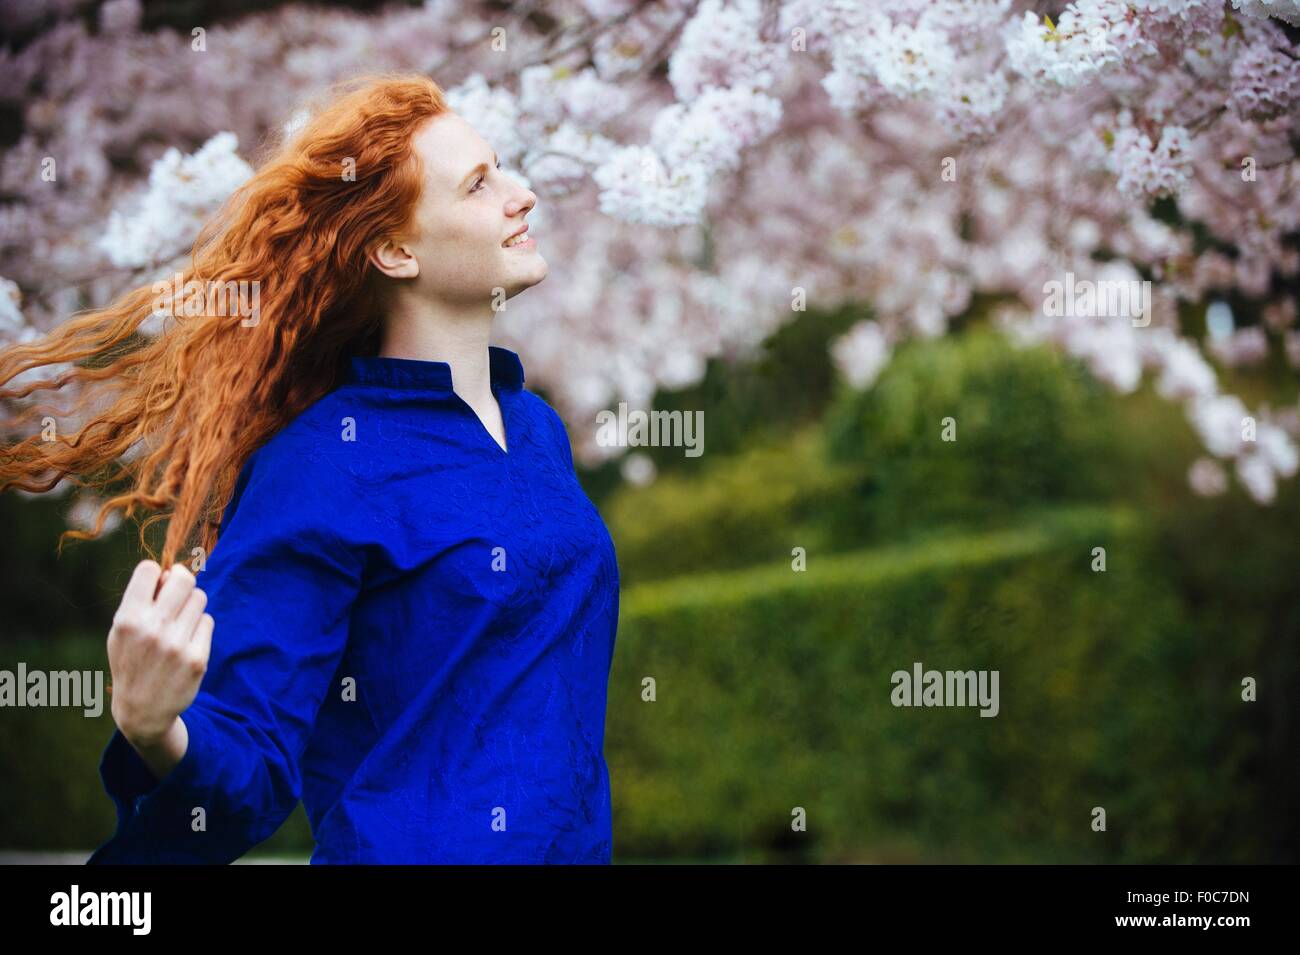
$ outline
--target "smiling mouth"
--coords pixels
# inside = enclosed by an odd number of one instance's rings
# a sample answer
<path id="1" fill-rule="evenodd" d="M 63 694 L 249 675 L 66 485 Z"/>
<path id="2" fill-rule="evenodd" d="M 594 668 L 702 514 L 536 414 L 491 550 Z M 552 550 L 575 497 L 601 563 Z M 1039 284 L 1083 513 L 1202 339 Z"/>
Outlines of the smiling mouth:
<path id="1" fill-rule="evenodd" d="M 535 240 L 530 237 L 524 232 L 515 236 L 503 243 L 503 248 L 530 248 L 535 246 Z"/>

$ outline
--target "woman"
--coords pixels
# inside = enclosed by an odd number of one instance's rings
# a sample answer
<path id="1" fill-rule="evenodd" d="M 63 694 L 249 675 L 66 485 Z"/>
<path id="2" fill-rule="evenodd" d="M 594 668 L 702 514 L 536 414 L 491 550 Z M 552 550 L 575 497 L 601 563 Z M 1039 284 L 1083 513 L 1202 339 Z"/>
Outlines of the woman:
<path id="1" fill-rule="evenodd" d="M 202 231 L 185 277 L 207 284 L 257 281 L 259 315 L 173 312 L 155 339 L 137 335 L 156 293 L 148 287 L 0 356 L 0 383 L 38 366 L 99 357 L 70 371 L 92 399 L 109 397 L 70 440 L 26 439 L 5 448 L 2 485 L 47 490 L 61 477 L 118 467 L 135 482 L 101 510 L 94 536 L 111 508 L 165 510 L 169 519 L 162 561 L 137 565 L 107 636 L 115 730 L 99 767 L 118 814 L 117 831 L 88 862 L 231 862 L 274 833 L 302 798 L 316 842 L 312 863 L 609 863 L 611 856 L 610 787 L 603 751 L 606 692 L 618 616 L 618 568 L 609 532 L 577 481 L 565 425 L 544 401 L 526 389 L 519 355 L 487 343 L 500 302 L 543 280 L 548 270 L 525 221 L 537 197 L 501 171 L 489 144 L 447 106 L 437 85 L 423 76 L 385 74 L 343 88 L 257 171 Z M 33 383 L 2 393 L 25 397 Z"/>

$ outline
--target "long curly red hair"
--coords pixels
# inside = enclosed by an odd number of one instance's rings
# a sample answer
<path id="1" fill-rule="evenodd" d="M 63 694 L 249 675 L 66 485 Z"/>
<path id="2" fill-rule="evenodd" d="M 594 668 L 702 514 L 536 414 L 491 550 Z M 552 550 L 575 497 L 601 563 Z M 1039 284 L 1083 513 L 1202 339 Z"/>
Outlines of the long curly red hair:
<path id="1" fill-rule="evenodd" d="M 366 251 L 381 240 L 411 238 L 425 171 L 411 140 L 421 124 L 449 109 L 439 86 L 425 75 L 380 72 L 339 83 L 309 107 L 306 122 L 269 144 L 270 156 L 199 231 L 178 287 L 219 289 L 256 281 L 258 320 L 250 324 L 245 314 L 188 316 L 177 302 L 157 335 L 138 331 L 157 310 L 159 295 L 152 282 L 126 293 L 110 306 L 71 317 L 44 337 L 0 350 L 0 386 L 42 365 L 71 364 L 62 374 L 0 389 L 7 410 L 37 390 L 59 390 L 71 384 L 80 430 L 51 439 L 31 426 L 54 409 L 37 402 L 6 418 L 0 458 L 0 488 L 47 492 L 62 480 L 93 489 L 127 488 L 104 500 L 92 531 L 66 530 L 58 540 L 96 538 L 114 510 L 132 518 L 138 509 L 152 514 L 139 525 L 141 547 L 158 560 L 145 535 L 151 524 L 168 521 L 160 562 L 166 568 L 196 545 L 210 552 L 240 469 L 250 454 L 299 413 L 338 384 L 350 354 L 376 354 L 388 303 L 386 279 L 366 262 Z"/>

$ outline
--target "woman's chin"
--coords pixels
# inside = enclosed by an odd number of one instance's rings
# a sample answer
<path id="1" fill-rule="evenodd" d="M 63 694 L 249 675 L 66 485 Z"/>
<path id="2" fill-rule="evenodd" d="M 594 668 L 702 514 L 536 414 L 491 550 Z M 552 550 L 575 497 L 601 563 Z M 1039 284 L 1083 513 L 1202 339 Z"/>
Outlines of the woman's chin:
<path id="1" fill-rule="evenodd" d="M 539 261 L 536 269 L 518 270 L 509 283 L 503 283 L 503 287 L 508 288 L 507 298 L 513 297 L 521 292 L 538 284 L 545 279 L 549 271 L 547 263 L 538 256 Z"/>
<path id="2" fill-rule="evenodd" d="M 549 271 L 549 266 L 545 259 L 538 253 L 534 252 L 530 257 L 536 263 L 525 272 L 527 277 L 523 280 L 527 283 L 526 287 L 537 284 L 546 278 Z"/>

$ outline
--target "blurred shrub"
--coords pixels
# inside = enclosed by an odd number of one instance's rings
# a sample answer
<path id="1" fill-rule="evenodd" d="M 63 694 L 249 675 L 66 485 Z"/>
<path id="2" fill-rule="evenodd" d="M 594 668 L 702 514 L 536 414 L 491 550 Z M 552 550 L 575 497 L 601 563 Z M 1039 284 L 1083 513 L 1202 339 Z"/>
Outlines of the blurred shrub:
<path id="1" fill-rule="evenodd" d="M 15 672 L 21 660 L 29 671 L 100 670 L 103 674 L 102 713 L 87 717 L 82 707 L 5 708 L 4 732 L 0 734 L 0 766 L 5 770 L 4 783 L 0 787 L 0 847 L 9 850 L 84 850 L 87 854 L 113 834 L 117 823 L 113 805 L 103 788 L 98 769 L 101 755 L 116 726 L 110 711 L 109 680 L 105 633 L 75 633 L 59 639 L 0 641 L 0 668 Z M 265 853 L 309 853 L 314 845 L 305 811 L 300 804 L 279 831 L 255 850 Z"/>
<path id="2" fill-rule="evenodd" d="M 795 545 L 823 552 L 849 550 L 923 532 L 938 525 L 985 529 L 1019 519 L 1020 511 L 1062 502 L 1108 499 L 1119 488 L 1131 491 L 1136 463 L 1156 458 L 1176 465 L 1172 479 L 1185 489 L 1186 452 L 1166 453 L 1168 441 L 1181 436 L 1177 429 L 1157 431 L 1159 448 L 1134 412 L 1139 407 L 1178 425 L 1179 411 L 1147 394 L 1122 399 L 1107 392 L 1074 363 L 1045 348 L 1018 350 L 993 331 L 974 331 L 952 339 L 912 343 L 902 348 L 871 391 L 858 392 L 841 385 L 825 423 L 751 435 L 750 445 L 732 455 L 707 454 L 687 471 L 664 472 L 648 487 L 625 485 L 604 499 L 601 508 L 616 543 L 622 577 L 627 584 L 684 573 L 735 568 L 788 556 Z M 956 442 L 941 441 L 942 420 L 956 419 Z"/>
<path id="3" fill-rule="evenodd" d="M 621 487 L 599 505 L 616 541 L 624 589 L 610 694 L 607 753 L 615 792 L 615 861 L 641 857 L 870 859 L 875 860 L 1294 862 L 1300 853 L 1294 700 L 1300 696 L 1300 610 L 1292 576 L 1300 555 L 1300 487 L 1285 481 L 1273 507 L 1259 507 L 1238 489 L 1208 501 L 1189 494 L 1185 471 L 1199 448 L 1179 408 L 1149 391 L 1116 397 L 1071 362 L 1043 348 L 1019 351 L 987 330 L 903 346 L 869 393 L 838 387 L 825 429 L 804 419 L 830 395 L 821 327 L 729 385 L 720 378 L 683 405 L 710 409 L 710 455 L 671 463 L 648 488 Z M 132 528 L 98 545 L 70 542 L 62 560 L 50 566 L 60 504 L 11 498 L 5 515 L 13 570 L 3 582 L 11 615 L 0 633 L 0 667 L 105 669 L 103 634 L 135 559 Z M 107 707 L 97 720 L 71 710 L 10 710 L 0 740 L 0 846 L 93 849 L 116 823 L 96 769 L 113 725 Z M 1003 712 L 987 720 L 972 709 L 894 709 L 888 675 L 918 660 L 930 669 L 1000 669 Z M 309 853 L 312 842 L 302 807 L 260 850 Z M 813 387 L 791 403 L 780 392 L 810 373 Z M 789 831 L 793 806 L 809 810 L 808 834 Z M 1087 828 L 1095 805 L 1108 809 L 1108 833 Z M 1245 676 L 1259 679 L 1259 703 L 1239 700 Z M 1108 548 L 1107 573 L 1089 569 L 1094 546 Z M 789 569 L 793 546 L 807 548 L 808 572 Z M 941 442 L 942 418 L 956 418 L 957 442 Z M 658 702 L 640 700 L 646 676 L 658 681 Z M 1062 501 L 1102 505 L 1062 510 Z"/>
<path id="4" fill-rule="evenodd" d="M 863 470 L 859 493 L 829 521 L 839 538 L 861 542 L 919 526 L 952 521 L 974 524 L 1009 516 L 1021 508 L 1050 502 L 1095 499 L 1113 490 L 1119 477 L 1129 472 L 1122 434 L 1116 431 L 1120 403 L 1078 365 L 1045 347 L 1018 349 L 993 330 L 979 329 L 938 341 L 914 341 L 901 346 L 872 388 L 860 392 L 844 386 L 827 414 L 827 448 L 834 462 L 858 464 Z M 949 418 L 955 440 L 943 440 Z"/>
<path id="5" fill-rule="evenodd" d="M 1261 633 L 1226 635 L 1232 620 L 1211 600 L 1216 625 L 1206 628 L 1170 587 L 1169 563 L 1149 546 L 1132 515 L 1094 509 L 1046 510 L 994 534 L 939 535 L 906 545 L 838 555 L 811 554 L 806 573 L 794 573 L 785 559 L 744 571 L 689 575 L 625 589 L 609 699 L 607 750 L 614 790 L 616 859 L 664 856 L 678 858 L 1048 861 L 1260 861 L 1279 854 L 1277 802 L 1257 772 L 1269 762 L 1270 713 L 1282 703 L 1281 675 L 1261 668 Z M 0 752 L 8 776 L 0 792 L 0 843 L 10 848 L 94 848 L 116 822 L 97 775 L 98 758 L 113 728 L 110 714 L 85 719 L 77 709 L 12 710 Z M 999 669 L 1000 714 L 983 719 L 974 708 L 895 709 L 889 702 L 890 674 L 917 661 L 932 669 Z M 48 669 L 104 667 L 102 634 L 37 645 L 8 644 L 2 665 Z M 310 852 L 311 837 L 302 807 L 261 850 Z M 1243 673 L 1261 673 L 1270 702 L 1258 708 L 1238 701 Z M 793 806 L 808 810 L 809 833 L 797 836 L 788 829 Z M 1087 826 L 1094 805 L 1107 809 L 1109 832 L 1093 833 Z M 1107 547 L 1108 572 L 1091 572 L 1091 547 Z M 657 682 L 657 702 L 642 702 L 642 681 L 651 675 Z"/>
<path id="6" fill-rule="evenodd" d="M 615 541 L 623 585 L 703 570 L 717 570 L 773 561 L 789 555 L 793 546 L 822 550 L 827 535 L 820 516 L 829 497 L 852 495 L 856 476 L 851 468 L 835 467 L 824 459 L 821 430 L 812 427 L 727 457 L 710 457 L 696 474 L 673 473 L 660 475 L 653 484 L 643 488 L 628 486 L 607 499 L 601 511 Z"/>
<path id="7" fill-rule="evenodd" d="M 20 638 L 52 639 L 62 634 L 103 628 L 104 635 L 140 554 L 138 548 L 138 526 L 130 521 L 90 542 L 68 538 L 60 555 L 56 550 L 60 535 L 68 526 L 66 515 L 71 505 L 71 495 L 43 495 L 26 498 L 11 490 L 0 494 L 0 552 L 6 571 L 0 578 L 0 643 Z"/>
<path id="8" fill-rule="evenodd" d="M 625 594 L 611 685 L 608 736 L 618 857 L 727 855 L 741 859 L 1137 862 L 1246 861 L 1267 854 L 1268 832 L 1252 825 L 1252 800 L 1260 794 L 1241 774 L 1255 743 L 1252 711 L 1237 698 L 1237 648 L 1188 639 L 1192 622 L 1162 575 L 1152 572 L 1151 553 L 1138 524 L 1123 513 L 1089 509 L 1046 512 L 1010 531 L 938 538 L 892 548 L 810 559 L 806 573 L 793 573 L 788 564 L 642 585 Z M 978 708 L 894 708 L 890 675 L 916 662 L 937 670 L 999 669 L 1001 711 L 995 718 L 979 717 Z M 1093 546 L 1108 548 L 1108 572 L 1089 568 Z M 794 806 L 807 810 L 807 834 L 790 831 Z M 1107 809 L 1108 831 L 1089 828 L 1094 806 Z M 643 701 L 643 680 L 655 679 L 657 700 Z"/>
<path id="9" fill-rule="evenodd" d="M 1280 483 L 1275 503 L 1262 507 L 1238 487 L 1219 497 L 1201 498 L 1187 492 L 1151 500 L 1143 514 L 1155 530 L 1158 549 L 1152 558 L 1150 572 L 1171 580 L 1193 622 L 1186 633 L 1187 653 L 1218 659 L 1229 653 L 1223 673 L 1240 694 L 1241 680 L 1251 676 L 1258 685 L 1257 702 L 1241 705 L 1251 711 L 1251 748 L 1213 754 L 1214 764 L 1245 758 L 1239 774 L 1252 793 L 1252 827 L 1267 836 L 1267 852 L 1254 861 L 1294 864 L 1300 857 L 1300 774 L 1295 772 L 1296 754 L 1300 752 L 1300 720 L 1296 720 L 1296 701 L 1300 699 L 1300 599 L 1297 595 L 1296 569 L 1300 564 L 1300 487 L 1294 479 Z"/>
<path id="10" fill-rule="evenodd" d="M 689 388 L 657 391 L 651 404 L 656 411 L 689 413 L 704 412 L 704 457 L 686 457 L 680 447 L 638 447 L 633 450 L 653 460 L 661 478 L 682 474 L 694 479 L 718 458 L 743 454 L 753 447 L 783 442 L 789 433 L 818 423 L 834 392 L 837 375 L 827 350 L 830 341 L 872 312 L 856 305 L 830 310 L 812 308 L 782 326 L 744 356 L 731 355 L 709 359 L 703 380 Z M 603 513 L 608 496 L 623 494 L 628 490 L 621 477 L 622 456 L 596 467 L 582 469 L 582 485 Z M 569 421 L 570 431 L 589 426 L 582 421 Z"/>

